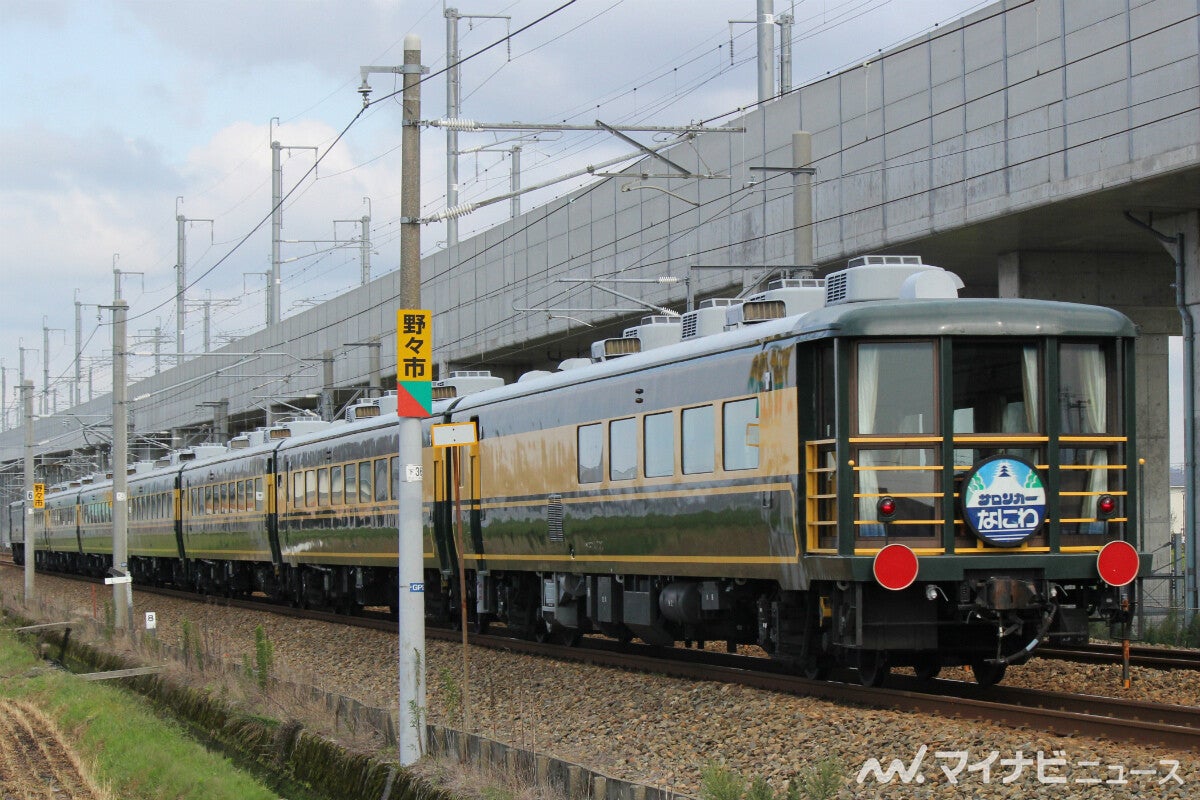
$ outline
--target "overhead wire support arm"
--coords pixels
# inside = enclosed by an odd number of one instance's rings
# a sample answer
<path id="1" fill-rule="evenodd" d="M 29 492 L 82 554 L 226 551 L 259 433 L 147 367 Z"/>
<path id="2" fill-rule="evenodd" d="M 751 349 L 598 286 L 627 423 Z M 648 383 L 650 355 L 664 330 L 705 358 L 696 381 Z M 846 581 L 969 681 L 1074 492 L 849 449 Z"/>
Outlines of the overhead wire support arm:
<path id="1" fill-rule="evenodd" d="M 522 131 L 567 132 L 576 131 L 581 132 L 610 131 L 688 134 L 717 132 L 722 133 L 746 133 L 746 127 L 714 127 L 699 125 L 671 126 L 609 126 L 602 123 L 589 124 L 499 122 L 483 122 L 467 119 L 443 119 L 422 120 L 421 125 L 437 128 L 452 128 L 462 131 L 492 131 L 515 130 Z"/>
<path id="2" fill-rule="evenodd" d="M 654 151 L 638 142 L 621 131 L 597 119 L 595 124 L 604 130 L 636 147 L 647 155 L 662 161 L 670 167 L 678 171 L 683 176 L 689 176 L 692 174 L 690 170 L 676 163 L 660 153 Z"/>

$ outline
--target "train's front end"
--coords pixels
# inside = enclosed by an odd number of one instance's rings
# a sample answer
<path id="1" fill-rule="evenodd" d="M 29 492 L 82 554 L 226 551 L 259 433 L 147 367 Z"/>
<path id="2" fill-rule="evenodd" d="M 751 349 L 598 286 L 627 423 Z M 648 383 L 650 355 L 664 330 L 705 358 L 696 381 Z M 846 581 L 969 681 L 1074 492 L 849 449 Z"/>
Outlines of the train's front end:
<path id="1" fill-rule="evenodd" d="M 821 596 L 821 648 L 823 655 L 858 667 L 866 682 L 876 682 L 891 664 L 914 666 L 919 675 L 933 675 L 944 665 L 969 664 L 983 684 L 998 681 L 1008 665 L 1022 663 L 1044 642 L 1086 642 L 1089 620 L 1127 621 L 1134 603 L 1136 579 L 1150 559 L 1134 549 L 1138 475 L 1133 458 L 1134 412 L 1132 398 L 1134 325 L 1123 315 L 1106 308 L 1029 300 L 916 299 L 848 304 L 828 309 L 830 337 L 814 353 L 815 380 L 825 398 L 815 406 L 816 436 L 805 444 L 808 498 L 806 574 Z"/>

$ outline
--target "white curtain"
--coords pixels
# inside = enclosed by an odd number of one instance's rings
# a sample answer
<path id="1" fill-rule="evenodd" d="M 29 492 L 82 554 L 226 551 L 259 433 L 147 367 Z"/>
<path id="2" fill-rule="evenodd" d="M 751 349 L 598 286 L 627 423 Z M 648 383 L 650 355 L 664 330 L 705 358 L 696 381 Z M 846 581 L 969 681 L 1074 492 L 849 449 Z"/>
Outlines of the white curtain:
<path id="1" fill-rule="evenodd" d="M 1107 433 L 1107 373 L 1104 353 L 1098 345 L 1070 346 L 1077 355 L 1082 393 L 1080 412 L 1081 433 L 1087 435 Z M 1083 516 L 1090 516 L 1095 513 L 1095 505 L 1098 494 L 1108 491 L 1108 453 L 1104 450 L 1093 450 L 1091 457 L 1087 492 L 1093 493 L 1088 497 Z M 1101 522 L 1085 524 L 1085 532 L 1101 534 L 1105 532 L 1106 525 Z"/>
<path id="2" fill-rule="evenodd" d="M 863 344 L 858 347 L 857 380 L 857 429 L 859 434 L 868 435 L 876 432 L 876 414 L 878 401 L 880 354 L 876 346 Z M 858 485 L 860 494 L 878 494 L 878 480 L 876 471 L 863 468 L 877 466 L 879 460 L 873 452 L 866 450 L 858 450 Z M 877 497 L 861 497 L 859 503 L 858 520 L 874 520 L 876 515 Z M 861 527 L 860 536 L 884 535 L 883 526 L 874 523 Z"/>
<path id="3" fill-rule="evenodd" d="M 1039 379 L 1037 346 L 1029 345 L 1023 348 L 1023 388 L 1026 423 L 1026 431 L 1033 432 L 1038 430 Z"/>

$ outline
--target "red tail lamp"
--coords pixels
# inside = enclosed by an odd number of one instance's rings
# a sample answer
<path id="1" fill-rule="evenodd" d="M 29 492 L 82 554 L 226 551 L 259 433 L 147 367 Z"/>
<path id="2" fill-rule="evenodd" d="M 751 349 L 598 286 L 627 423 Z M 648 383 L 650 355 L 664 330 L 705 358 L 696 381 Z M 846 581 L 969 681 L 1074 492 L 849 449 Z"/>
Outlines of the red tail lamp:
<path id="1" fill-rule="evenodd" d="M 1115 587 L 1121 587 L 1129 584 L 1136 578 L 1140 568 L 1140 560 L 1136 549 L 1128 543 L 1123 541 L 1113 541 L 1104 546 L 1097 557 L 1097 566 L 1100 577 L 1108 584 Z"/>
<path id="2" fill-rule="evenodd" d="M 877 503 L 877 515 L 880 522 L 889 523 L 895 520 L 897 509 L 897 504 L 895 499 L 890 496 L 882 496 Z"/>
<path id="3" fill-rule="evenodd" d="M 1097 517 L 1101 520 L 1107 520 L 1114 516 L 1117 510 L 1117 503 L 1115 498 L 1109 494 L 1103 494 L 1097 500 L 1096 509 Z"/>
<path id="4" fill-rule="evenodd" d="M 877 553 L 873 562 L 873 573 L 877 582 L 886 589 L 897 591 L 908 588 L 916 579 L 918 572 L 918 560 L 916 554 L 907 546 L 900 544 L 890 544 Z"/>

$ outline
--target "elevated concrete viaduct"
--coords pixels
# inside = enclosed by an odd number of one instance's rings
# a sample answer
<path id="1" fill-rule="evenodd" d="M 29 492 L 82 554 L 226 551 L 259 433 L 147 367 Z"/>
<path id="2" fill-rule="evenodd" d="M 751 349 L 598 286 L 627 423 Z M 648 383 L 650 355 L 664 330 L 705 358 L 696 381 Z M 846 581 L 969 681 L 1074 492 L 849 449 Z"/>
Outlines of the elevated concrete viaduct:
<path id="1" fill-rule="evenodd" d="M 800 129 L 813 134 L 815 263 L 821 273 L 863 253 L 913 253 L 963 276 L 966 295 L 1044 297 L 1113 305 L 1140 325 L 1138 449 L 1146 460 L 1147 546 L 1159 548 L 1167 536 L 1169 426 L 1166 406 L 1167 336 L 1181 334 L 1183 314 L 1196 318 L 1200 297 L 1200 5 L 1193 0 L 1001 0 L 965 18 L 717 124 L 746 127 L 745 134 L 703 133 L 664 152 L 689 170 L 723 176 L 701 180 L 641 176 L 669 174 L 667 166 L 648 157 L 624 170 L 623 177 L 603 179 L 423 260 L 424 298 L 435 313 L 435 356 L 442 366 L 491 369 L 510 378 L 529 368 L 552 368 L 559 359 L 586 353 L 589 342 L 616 332 L 641 314 L 555 313 L 556 308 L 608 308 L 613 298 L 591 287 L 556 282 L 560 278 L 677 278 L 678 284 L 631 284 L 621 288 L 651 303 L 683 309 L 686 278 L 696 297 L 730 295 L 775 270 L 795 266 L 791 174 L 762 168 L 792 166 L 791 136 Z M 241 357 L 196 359 L 130 389 L 138 432 L 187 431 L 210 425 L 211 412 L 195 404 L 228 400 L 231 424 L 262 422 L 261 395 L 283 395 L 299 406 L 326 387 L 315 359 L 333 352 L 332 382 L 339 387 L 366 385 L 368 350 L 343 344 L 379 338 L 385 375 L 394 374 L 394 313 L 400 288 L 393 274 L 229 346 L 228 351 L 286 353 L 246 363 Z M 0 461 L 18 460 L 22 433 L 16 429 L 0 437 Z M 109 400 L 101 398 L 79 412 L 102 413 Z M 1194 487 L 1198 468 L 1193 454 L 1187 469 Z M 621 191 L 631 183 L 661 191 Z"/>

